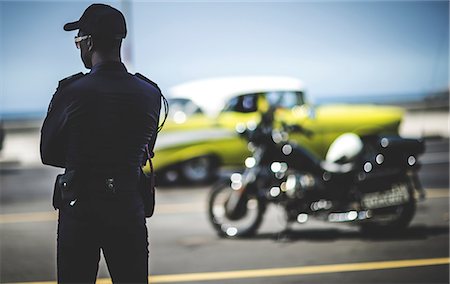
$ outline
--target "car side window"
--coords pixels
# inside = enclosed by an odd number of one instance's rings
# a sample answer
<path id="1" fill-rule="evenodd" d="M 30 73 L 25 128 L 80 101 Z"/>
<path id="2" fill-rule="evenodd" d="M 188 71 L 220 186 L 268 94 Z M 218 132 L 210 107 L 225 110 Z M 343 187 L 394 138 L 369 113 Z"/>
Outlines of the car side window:
<path id="1" fill-rule="evenodd" d="M 223 112 L 239 112 L 243 113 L 256 112 L 258 108 L 257 107 L 258 96 L 265 96 L 265 97 L 270 105 L 276 107 L 288 109 L 305 104 L 304 103 L 304 98 L 302 92 L 290 91 L 275 91 L 271 92 L 250 94 L 243 95 L 232 98 L 227 104 L 223 110 Z"/>
<path id="2" fill-rule="evenodd" d="M 188 99 L 180 98 L 173 98 L 169 99 L 170 108 L 169 113 L 169 117 L 174 120 L 174 116 L 178 116 L 182 115 L 185 117 L 189 117 L 195 114 L 202 114 L 203 112 L 200 107 L 195 104 L 195 103 Z"/>
<path id="3" fill-rule="evenodd" d="M 273 92 L 269 92 L 265 93 L 265 96 L 268 102 L 271 106 L 288 109 L 304 104 L 303 96 L 303 92 L 285 91 L 275 91 Z"/>
<path id="4" fill-rule="evenodd" d="M 243 113 L 256 112 L 257 110 L 257 94 L 246 94 L 248 95 L 244 95 L 232 98 L 228 103 L 224 109 L 224 112 L 230 111 Z"/>
<path id="5" fill-rule="evenodd" d="M 283 94 L 279 97 L 282 97 L 279 106 L 283 108 L 292 108 L 296 106 L 299 106 L 304 104 L 303 95 L 303 93 L 299 92 L 283 92 Z"/>

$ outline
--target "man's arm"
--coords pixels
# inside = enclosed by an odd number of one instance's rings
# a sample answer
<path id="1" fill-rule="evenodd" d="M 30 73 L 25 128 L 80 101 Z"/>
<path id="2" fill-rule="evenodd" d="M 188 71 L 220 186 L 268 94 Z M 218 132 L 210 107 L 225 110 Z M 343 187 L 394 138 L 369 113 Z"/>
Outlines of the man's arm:
<path id="1" fill-rule="evenodd" d="M 65 168 L 65 154 L 66 142 L 65 127 L 67 119 L 67 114 L 59 96 L 61 96 L 57 91 L 51 100 L 48 111 L 41 130 L 40 151 L 42 163 L 53 166 Z"/>
<path id="2" fill-rule="evenodd" d="M 41 132 L 40 151 L 42 163 L 53 166 L 65 168 L 67 140 L 68 138 L 67 127 L 68 117 L 72 103 L 70 103 L 70 98 L 69 94 L 65 93 L 64 88 L 68 86 L 72 82 L 84 76 L 84 73 L 78 73 L 60 81 L 57 89 L 50 103 L 47 114 L 42 127 Z"/>
<path id="3" fill-rule="evenodd" d="M 147 144 L 150 155 L 152 159 L 154 155 L 154 149 L 157 137 L 159 130 L 160 112 L 161 108 L 161 100 L 164 99 L 166 103 L 167 102 L 162 94 L 162 92 L 158 85 L 154 82 L 143 75 L 139 73 L 136 73 L 135 76 L 142 80 L 146 81 L 146 82 L 151 84 L 157 91 L 157 95 L 155 100 L 154 103 L 148 104 L 149 108 L 148 111 L 150 115 L 150 117 L 154 118 L 154 120 L 156 123 L 156 127 L 151 135 L 151 137 Z M 168 110 L 166 104 L 164 107 L 164 110 L 167 114 Z"/>

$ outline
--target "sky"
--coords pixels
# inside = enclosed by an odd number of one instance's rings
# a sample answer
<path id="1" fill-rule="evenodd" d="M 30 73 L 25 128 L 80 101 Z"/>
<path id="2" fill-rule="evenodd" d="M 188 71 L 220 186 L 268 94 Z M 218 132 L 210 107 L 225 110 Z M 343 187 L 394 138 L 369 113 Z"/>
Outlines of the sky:
<path id="1" fill-rule="evenodd" d="M 157 1 L 105 2 L 123 11 L 127 19 L 129 33 L 125 41 L 127 53 L 132 55 L 126 64 L 130 72 L 140 72 L 159 84 L 163 92 L 175 85 L 193 80 L 224 76 L 257 75 L 276 75 L 296 77 L 304 81 L 310 98 L 326 97 L 377 96 L 414 95 L 449 89 L 449 1 L 436 1 L 246 1 Z M 64 24 L 78 19 L 86 8 L 94 2 L 82 1 L 0 1 L 0 114 L 33 112 L 44 113 L 60 79 L 79 72 L 89 72 L 83 65 L 73 41 L 76 31 L 66 33 L 62 28 Z"/>

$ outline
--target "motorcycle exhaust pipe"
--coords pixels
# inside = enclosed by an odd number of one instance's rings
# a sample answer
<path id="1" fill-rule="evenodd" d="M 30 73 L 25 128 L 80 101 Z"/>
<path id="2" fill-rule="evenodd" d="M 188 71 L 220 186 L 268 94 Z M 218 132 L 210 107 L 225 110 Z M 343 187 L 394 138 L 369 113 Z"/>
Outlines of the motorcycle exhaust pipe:
<path id="1" fill-rule="evenodd" d="M 335 223 L 348 222 L 359 221 L 369 219 L 373 216 L 370 210 L 364 211 L 357 211 L 351 210 L 353 211 L 334 213 L 330 213 L 328 216 L 328 221 L 331 222 Z"/>
<path id="2" fill-rule="evenodd" d="M 357 211 L 353 210 L 351 211 L 346 212 L 332 213 L 328 214 L 328 221 L 334 223 L 351 222 L 356 221 L 360 221 L 364 220 L 369 219 L 373 216 L 370 210 L 362 211 Z M 309 219 L 309 215 L 305 213 L 300 213 L 297 217 L 296 221 L 301 224 L 306 223 Z"/>

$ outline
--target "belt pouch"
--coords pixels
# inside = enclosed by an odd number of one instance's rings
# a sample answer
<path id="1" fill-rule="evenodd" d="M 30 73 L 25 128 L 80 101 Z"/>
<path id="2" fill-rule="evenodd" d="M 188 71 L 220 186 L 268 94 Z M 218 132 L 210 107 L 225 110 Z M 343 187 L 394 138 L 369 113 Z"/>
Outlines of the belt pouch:
<path id="1" fill-rule="evenodd" d="M 58 175 L 57 182 L 57 187 L 58 187 L 61 194 L 61 200 L 64 202 L 72 201 L 76 199 L 77 198 L 74 184 L 75 178 L 75 172 L 74 170 L 70 170 L 61 175 Z"/>
<path id="2" fill-rule="evenodd" d="M 155 202 L 155 180 L 153 171 L 151 171 L 149 175 L 148 175 L 141 170 L 138 186 L 143 202 L 144 206 L 145 215 L 147 218 L 152 216 L 154 212 Z"/>

